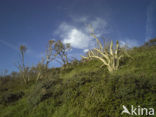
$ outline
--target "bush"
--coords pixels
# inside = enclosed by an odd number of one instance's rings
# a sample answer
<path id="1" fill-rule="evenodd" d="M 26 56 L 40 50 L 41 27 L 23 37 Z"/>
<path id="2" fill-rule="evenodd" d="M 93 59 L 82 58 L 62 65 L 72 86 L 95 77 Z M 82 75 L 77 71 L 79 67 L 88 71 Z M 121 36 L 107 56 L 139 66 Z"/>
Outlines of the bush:
<path id="1" fill-rule="evenodd" d="M 28 97 L 28 101 L 31 105 L 35 106 L 38 105 L 38 104 L 46 99 L 48 99 L 48 98 L 53 96 L 54 98 L 57 94 L 58 95 L 56 91 L 55 90 L 56 87 L 55 86 L 60 83 L 61 83 L 61 80 L 57 78 L 57 79 L 46 80 L 38 82 L 34 88 L 31 92 L 30 96 Z"/>
<path id="2" fill-rule="evenodd" d="M 16 101 L 23 97 L 24 93 L 21 91 L 22 92 L 11 93 L 13 92 L 8 92 L 1 96 L 0 103 L 5 105 Z"/>

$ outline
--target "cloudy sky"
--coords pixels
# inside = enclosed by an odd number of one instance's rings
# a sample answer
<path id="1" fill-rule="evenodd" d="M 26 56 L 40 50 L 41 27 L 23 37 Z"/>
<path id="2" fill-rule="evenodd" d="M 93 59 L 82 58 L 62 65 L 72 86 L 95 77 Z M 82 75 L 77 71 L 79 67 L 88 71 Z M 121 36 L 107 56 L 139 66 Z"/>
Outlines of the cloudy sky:
<path id="1" fill-rule="evenodd" d="M 15 64 L 17 64 L 18 60 L 18 52 L 19 45 L 23 44 L 27 46 L 28 50 L 26 54 L 26 64 L 29 66 L 34 65 L 41 60 L 41 57 L 44 56 L 47 44 L 50 39 L 60 40 L 64 43 L 71 43 L 72 50 L 69 54 L 73 57 L 80 59 L 80 55 L 84 54 L 88 49 L 93 48 L 96 44 L 94 39 L 90 35 L 88 25 L 91 24 L 95 31 L 96 35 L 100 38 L 104 37 L 109 40 L 113 40 L 114 41 L 119 40 L 121 44 L 127 44 L 131 47 L 142 45 L 146 41 L 152 38 L 156 37 L 156 0 L 0 0 L 0 65 L 0 71 L 7 69 L 10 71 L 16 70 Z M 56 62 L 53 64 L 57 66 Z"/>

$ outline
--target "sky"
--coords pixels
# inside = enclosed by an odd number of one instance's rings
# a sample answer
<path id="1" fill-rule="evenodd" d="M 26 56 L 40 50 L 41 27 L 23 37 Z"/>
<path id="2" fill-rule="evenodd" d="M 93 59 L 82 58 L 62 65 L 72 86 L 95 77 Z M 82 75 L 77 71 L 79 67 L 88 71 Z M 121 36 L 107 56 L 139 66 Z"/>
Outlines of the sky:
<path id="1" fill-rule="evenodd" d="M 114 41 L 119 40 L 122 45 L 126 44 L 130 47 L 140 46 L 150 39 L 155 38 L 156 36 L 156 0 L 0 0 L 0 71 L 7 69 L 11 72 L 12 71 L 17 71 L 16 66 L 19 60 L 19 46 L 22 44 L 26 45 L 27 49 L 25 56 L 25 64 L 30 67 L 37 64 L 45 54 L 45 51 L 49 40 L 53 39 L 58 40 L 62 40 L 63 43 L 70 43 L 73 49 L 69 52 L 69 56 L 75 58 L 80 59 L 80 55 L 82 55 L 90 49 L 96 46 L 96 41 L 90 35 L 90 30 L 87 25 L 91 25 L 94 29 L 96 35 L 100 40 L 103 37 L 108 40 L 112 40 Z M 60 66 L 55 61 L 52 66 Z"/>

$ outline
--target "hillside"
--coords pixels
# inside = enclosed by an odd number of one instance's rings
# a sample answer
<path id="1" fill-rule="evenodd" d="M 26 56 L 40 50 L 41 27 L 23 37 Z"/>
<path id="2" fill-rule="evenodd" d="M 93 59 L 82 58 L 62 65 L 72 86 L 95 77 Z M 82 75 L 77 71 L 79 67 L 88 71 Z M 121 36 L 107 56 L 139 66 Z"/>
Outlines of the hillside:
<path id="1" fill-rule="evenodd" d="M 131 105 L 144 107 L 149 108 L 156 108 L 156 46 L 142 46 L 142 47 L 130 49 L 129 53 L 132 58 L 126 58 L 121 60 L 121 65 L 118 71 L 112 72 L 114 73 L 109 73 L 105 67 L 100 68 L 101 64 L 99 61 L 94 60 L 86 62 L 81 62 L 70 65 L 68 68 L 57 68 L 49 69 L 46 77 L 41 80 L 37 81 L 35 79 L 36 75 L 31 75 L 31 82 L 28 84 L 24 84 L 20 79 L 20 77 L 14 76 L 8 76 L 0 79 L 0 117 L 121 117 L 122 105 L 126 105 L 128 108 Z M 128 114 L 123 114 L 122 117 L 128 117 Z"/>

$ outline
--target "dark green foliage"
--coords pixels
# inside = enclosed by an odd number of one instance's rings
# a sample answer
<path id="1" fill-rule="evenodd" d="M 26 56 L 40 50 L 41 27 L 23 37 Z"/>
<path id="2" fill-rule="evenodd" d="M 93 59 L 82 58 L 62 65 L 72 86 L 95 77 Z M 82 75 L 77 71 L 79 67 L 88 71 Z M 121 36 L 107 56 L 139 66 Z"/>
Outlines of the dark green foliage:
<path id="1" fill-rule="evenodd" d="M 150 40 L 143 45 L 145 46 L 156 46 L 156 38 L 154 38 Z"/>
<path id="2" fill-rule="evenodd" d="M 46 77 L 36 82 L 32 82 L 27 85 L 22 84 L 23 82 L 18 78 L 14 78 L 8 77 L 0 80 L 0 95 L 2 103 L 7 102 L 5 99 L 9 99 L 12 95 L 16 95 L 18 97 L 21 90 L 25 95 L 16 100 L 12 103 L 7 103 L 7 106 L 0 104 L 0 117 L 121 117 L 122 106 L 123 104 L 130 108 L 130 105 L 145 107 L 151 107 L 155 108 L 156 106 L 156 55 L 156 46 L 142 46 L 142 47 L 130 49 L 129 53 L 132 58 L 125 58 L 121 60 L 121 66 L 119 70 L 115 72 L 110 74 L 105 67 L 100 68 L 100 63 L 96 61 L 82 62 L 81 61 L 77 64 L 74 63 L 65 68 L 67 69 L 59 68 L 48 69 Z M 122 117 L 128 117 L 125 113 Z M 34 79 L 34 75 L 29 79 Z M 14 92 L 16 93 L 9 93 Z"/>
<path id="3" fill-rule="evenodd" d="M 61 93 L 60 91 L 58 92 L 55 87 L 56 87 L 56 84 L 60 84 L 61 83 L 61 79 L 52 79 L 50 80 L 49 80 L 37 82 L 33 89 L 30 93 L 30 96 L 28 97 L 28 101 L 31 105 L 35 106 L 37 105 L 42 101 L 43 101 L 48 98 L 52 96 L 55 97 L 60 94 L 57 93 Z"/>
<path id="4" fill-rule="evenodd" d="M 75 88 L 73 87 L 71 89 L 76 89 L 67 94 L 71 94 L 67 96 L 65 96 L 69 98 L 71 96 L 70 100 L 73 101 L 71 105 L 73 104 L 73 107 L 77 106 L 81 106 L 79 108 L 83 110 L 83 112 L 92 117 L 99 116 L 120 116 L 121 106 L 121 104 L 125 104 L 129 105 L 133 104 L 135 105 L 139 105 L 151 107 L 156 107 L 155 103 L 156 99 L 154 94 L 156 90 L 153 90 L 154 84 L 152 87 L 149 81 L 154 81 L 154 79 L 153 78 L 143 77 L 135 75 L 127 74 L 128 75 L 120 76 L 108 76 L 105 80 L 98 78 L 97 77 L 97 81 L 95 80 L 91 80 L 89 84 L 83 85 L 83 82 L 79 87 L 79 84 L 84 81 L 83 80 L 77 81 L 77 86 L 75 83 Z M 148 101 L 145 99 L 149 98 L 149 100 Z"/>
<path id="5" fill-rule="evenodd" d="M 11 93 L 13 92 L 8 92 L 2 95 L 0 99 L 0 104 L 4 104 L 5 105 L 16 101 L 20 99 L 20 97 L 21 99 L 24 94 L 22 91 L 21 92 Z"/>

